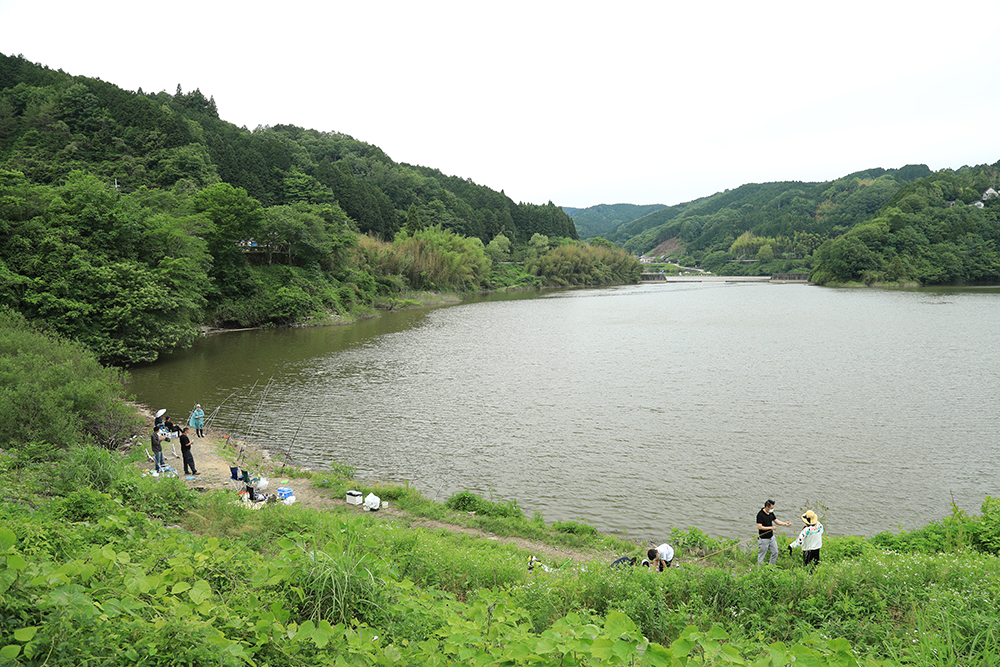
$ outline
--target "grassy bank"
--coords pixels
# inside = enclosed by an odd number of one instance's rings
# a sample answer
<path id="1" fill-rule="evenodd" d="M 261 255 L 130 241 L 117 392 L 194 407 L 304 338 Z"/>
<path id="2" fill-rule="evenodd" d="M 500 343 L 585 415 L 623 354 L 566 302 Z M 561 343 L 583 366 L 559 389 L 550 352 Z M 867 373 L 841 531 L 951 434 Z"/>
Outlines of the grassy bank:
<path id="1" fill-rule="evenodd" d="M 777 567 L 756 568 L 754 554 L 693 528 L 670 535 L 680 566 L 659 574 L 640 568 L 612 568 L 608 559 L 552 558 L 528 570 L 530 551 L 489 537 L 512 535 L 570 550 L 638 555 L 641 546 L 613 540 L 576 521 L 548 526 L 540 516 L 524 517 L 514 501 L 490 501 L 465 493 L 437 505 L 407 487 L 357 485 L 348 468 L 325 471 L 312 482 L 339 498 L 347 486 L 376 491 L 400 513 L 394 518 L 346 507 L 323 511 L 279 504 L 252 511 L 233 503 L 233 492 L 194 493 L 179 480 L 148 478 L 120 454 L 82 447 L 46 463 L 12 453 L 0 456 L 0 482 L 7 491 L 0 515 L 0 661 L 16 665 L 174 665 L 605 664 L 789 664 L 847 664 L 993 665 L 998 655 L 1000 570 L 995 553 L 1000 515 L 994 500 L 987 498 L 980 517 L 958 512 L 921 530 L 872 538 L 827 538 L 822 563 L 813 573 L 783 552 Z M 471 526 L 494 533 L 484 540 L 449 525 Z M 436 528 L 411 527 L 420 516 L 434 518 Z"/>

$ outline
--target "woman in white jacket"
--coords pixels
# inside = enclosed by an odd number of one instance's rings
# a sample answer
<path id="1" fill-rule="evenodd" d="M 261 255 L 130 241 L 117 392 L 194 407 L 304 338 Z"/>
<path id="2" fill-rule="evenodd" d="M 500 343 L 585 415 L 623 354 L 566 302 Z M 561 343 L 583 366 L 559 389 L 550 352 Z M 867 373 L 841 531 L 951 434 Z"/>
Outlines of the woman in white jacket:
<path id="1" fill-rule="evenodd" d="M 803 552 L 803 564 L 807 566 L 819 563 L 820 559 L 820 550 L 822 546 L 822 537 L 824 529 L 814 511 L 808 510 L 801 517 L 805 525 L 796 540 L 789 545 L 789 553 L 793 547 L 800 546 Z"/>

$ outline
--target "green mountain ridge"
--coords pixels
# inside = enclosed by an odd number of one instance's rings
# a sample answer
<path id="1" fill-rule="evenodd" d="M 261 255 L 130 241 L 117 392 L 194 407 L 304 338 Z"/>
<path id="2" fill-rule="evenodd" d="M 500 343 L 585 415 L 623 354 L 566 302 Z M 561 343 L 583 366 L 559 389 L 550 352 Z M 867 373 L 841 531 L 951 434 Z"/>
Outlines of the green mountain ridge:
<path id="1" fill-rule="evenodd" d="M 503 193 L 433 168 L 395 162 L 378 147 L 344 134 L 279 125 L 248 130 L 220 119 L 214 100 L 199 91 L 147 94 L 0 54 L 0 308 L 9 308 L 93 350 L 104 363 L 123 365 L 153 361 L 164 353 L 189 345 L 205 327 L 251 327 L 348 321 L 379 309 L 418 304 L 422 294 L 552 286 L 618 284 L 638 281 L 639 263 L 619 248 L 581 243 L 571 218 L 551 202 L 540 205 L 513 201 Z"/>
<path id="2" fill-rule="evenodd" d="M 680 250 L 665 259 L 732 275 L 762 275 L 791 272 L 809 273 L 812 280 L 821 284 L 853 282 L 911 282 L 929 284 L 995 282 L 1000 280 L 998 207 L 1000 198 L 989 194 L 1000 188 L 1000 162 L 994 164 L 933 172 L 925 165 L 908 165 L 898 169 L 870 168 L 827 182 L 780 182 L 747 184 L 686 203 L 664 207 L 604 229 L 607 239 L 635 255 L 647 254 L 668 241 Z M 603 206 L 570 210 L 575 219 L 589 220 L 601 215 Z"/>

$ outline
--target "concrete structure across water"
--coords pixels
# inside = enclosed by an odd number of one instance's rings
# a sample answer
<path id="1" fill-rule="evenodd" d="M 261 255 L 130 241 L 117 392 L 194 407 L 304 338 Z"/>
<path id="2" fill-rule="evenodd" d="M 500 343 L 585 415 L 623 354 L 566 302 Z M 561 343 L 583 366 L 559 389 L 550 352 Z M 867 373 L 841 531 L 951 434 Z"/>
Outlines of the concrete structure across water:
<path id="1" fill-rule="evenodd" d="M 762 282 L 785 283 L 808 283 L 808 274 L 776 274 L 769 276 L 724 276 L 704 274 L 672 275 L 661 273 L 642 273 L 640 279 L 640 283 L 648 283 L 665 282 L 669 283 L 678 282 Z"/>

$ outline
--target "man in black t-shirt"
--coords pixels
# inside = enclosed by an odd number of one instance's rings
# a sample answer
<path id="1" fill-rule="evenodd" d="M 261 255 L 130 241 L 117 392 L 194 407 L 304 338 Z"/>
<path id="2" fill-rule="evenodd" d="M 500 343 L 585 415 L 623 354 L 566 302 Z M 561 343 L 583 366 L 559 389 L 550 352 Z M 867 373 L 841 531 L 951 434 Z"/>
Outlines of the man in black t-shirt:
<path id="1" fill-rule="evenodd" d="M 189 428 L 185 427 L 179 437 L 185 473 L 185 474 L 198 475 L 195 465 L 193 457 L 190 438 L 188 437 Z"/>
<path id="2" fill-rule="evenodd" d="M 776 502 L 768 498 L 761 510 L 757 513 L 756 522 L 758 530 L 758 565 L 762 565 L 766 556 L 770 551 L 770 564 L 775 565 L 778 555 L 777 541 L 773 529 L 774 525 L 792 526 L 790 522 L 783 522 L 777 519 L 772 512 Z"/>

